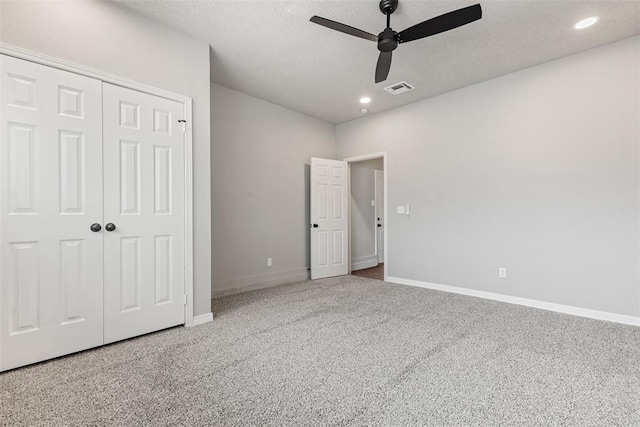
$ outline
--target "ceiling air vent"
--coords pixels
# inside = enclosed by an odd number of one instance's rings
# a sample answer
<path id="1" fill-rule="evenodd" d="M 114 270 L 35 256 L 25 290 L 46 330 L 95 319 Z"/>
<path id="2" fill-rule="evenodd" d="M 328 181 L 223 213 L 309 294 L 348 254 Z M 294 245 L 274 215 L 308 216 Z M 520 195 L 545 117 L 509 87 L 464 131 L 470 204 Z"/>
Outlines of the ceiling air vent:
<path id="1" fill-rule="evenodd" d="M 398 83 L 384 88 L 386 91 L 394 95 L 396 95 L 413 90 L 415 87 L 404 81 Z"/>

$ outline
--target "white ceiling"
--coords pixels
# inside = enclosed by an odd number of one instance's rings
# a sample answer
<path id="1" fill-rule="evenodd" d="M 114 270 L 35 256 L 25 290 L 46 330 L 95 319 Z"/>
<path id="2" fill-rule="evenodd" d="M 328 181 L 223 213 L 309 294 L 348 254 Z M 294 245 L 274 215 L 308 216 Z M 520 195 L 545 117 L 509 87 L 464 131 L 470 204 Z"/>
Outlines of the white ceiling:
<path id="1" fill-rule="evenodd" d="M 317 15 L 334 20 L 377 34 L 385 28 L 385 17 L 379 12 L 377 0 L 198 1 L 188 0 L 156 0 L 134 1 L 117 0 L 124 6 L 204 40 L 211 45 L 211 81 L 332 123 L 340 123 L 361 117 L 359 99 L 364 94 L 374 99 L 368 107 L 371 113 L 376 113 L 601 45 L 640 34 L 640 1 L 576 1 L 482 0 L 483 19 L 457 29 L 428 38 L 400 45 L 394 53 L 392 68 L 387 81 L 376 85 L 373 81 L 378 52 L 375 43 L 340 33 L 309 22 L 310 16 Z M 477 3 L 473 0 L 401 0 L 398 9 L 392 16 L 392 28 L 399 31 L 424 20 L 449 11 Z M 383 91 L 384 87 L 403 80 L 417 86 L 414 91 L 395 96 Z M 601 19 L 595 26 L 579 31 L 572 29 L 575 22 L 590 16 L 597 16 Z"/>

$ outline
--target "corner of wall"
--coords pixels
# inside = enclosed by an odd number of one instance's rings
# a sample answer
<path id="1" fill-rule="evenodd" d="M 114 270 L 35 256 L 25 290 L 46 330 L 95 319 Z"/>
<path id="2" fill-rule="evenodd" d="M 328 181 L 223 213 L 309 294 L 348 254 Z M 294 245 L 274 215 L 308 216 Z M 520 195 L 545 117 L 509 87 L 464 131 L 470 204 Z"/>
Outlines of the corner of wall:
<path id="1" fill-rule="evenodd" d="M 340 160 L 339 155 L 339 150 L 337 134 L 337 130 L 338 124 L 332 123 L 333 137 L 334 155 L 333 159 Z"/>

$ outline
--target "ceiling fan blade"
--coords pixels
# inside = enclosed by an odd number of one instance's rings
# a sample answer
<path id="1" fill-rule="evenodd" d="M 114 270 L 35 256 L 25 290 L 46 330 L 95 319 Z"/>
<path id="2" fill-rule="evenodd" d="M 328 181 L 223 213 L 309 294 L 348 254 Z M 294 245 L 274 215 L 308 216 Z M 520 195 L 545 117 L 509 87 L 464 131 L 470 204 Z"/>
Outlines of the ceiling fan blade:
<path id="1" fill-rule="evenodd" d="M 400 32 L 397 37 L 399 43 L 403 43 L 416 40 L 454 29 L 461 26 L 468 24 L 481 18 L 482 16 L 482 10 L 480 4 L 467 7 L 450 12 L 422 22 L 406 29 Z"/>
<path id="2" fill-rule="evenodd" d="M 368 40 L 372 41 L 377 42 L 378 38 L 376 35 L 371 34 L 364 31 L 341 23 L 317 16 L 313 16 L 310 21 L 315 23 L 337 31 Z"/>
<path id="3" fill-rule="evenodd" d="M 392 57 L 392 52 L 380 52 L 380 54 L 377 63 L 375 74 L 375 83 L 381 82 L 387 79 L 390 70 Z"/>

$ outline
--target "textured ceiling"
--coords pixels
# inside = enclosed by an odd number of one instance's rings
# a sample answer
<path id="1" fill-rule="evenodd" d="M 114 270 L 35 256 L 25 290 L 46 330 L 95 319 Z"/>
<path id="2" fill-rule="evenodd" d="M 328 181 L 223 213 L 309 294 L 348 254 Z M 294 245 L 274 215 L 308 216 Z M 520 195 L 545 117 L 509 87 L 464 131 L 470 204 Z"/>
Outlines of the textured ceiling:
<path id="1" fill-rule="evenodd" d="M 640 1 L 537 1 L 520 0 L 482 1 L 483 19 L 457 29 L 428 38 L 400 45 L 394 53 L 392 68 L 387 81 L 376 85 L 373 80 L 378 51 L 375 43 L 336 32 L 309 22 L 310 16 L 319 15 L 377 34 L 385 28 L 385 17 L 379 12 L 377 0 L 201 1 L 146 0 L 142 1 L 118 1 L 121 5 L 207 41 L 211 47 L 211 81 L 332 123 L 340 123 L 360 117 L 358 99 L 365 94 L 374 99 L 368 107 L 373 114 L 611 42 L 640 34 Z M 392 16 L 392 27 L 398 31 L 439 14 L 477 3 L 473 0 L 466 1 L 436 0 L 427 1 L 401 0 L 398 9 Z M 414 91 L 395 96 L 383 91 L 384 87 L 404 80 L 416 86 Z M 579 31 L 572 29 L 575 22 L 590 16 L 597 16 L 601 19 L 595 26 Z"/>

